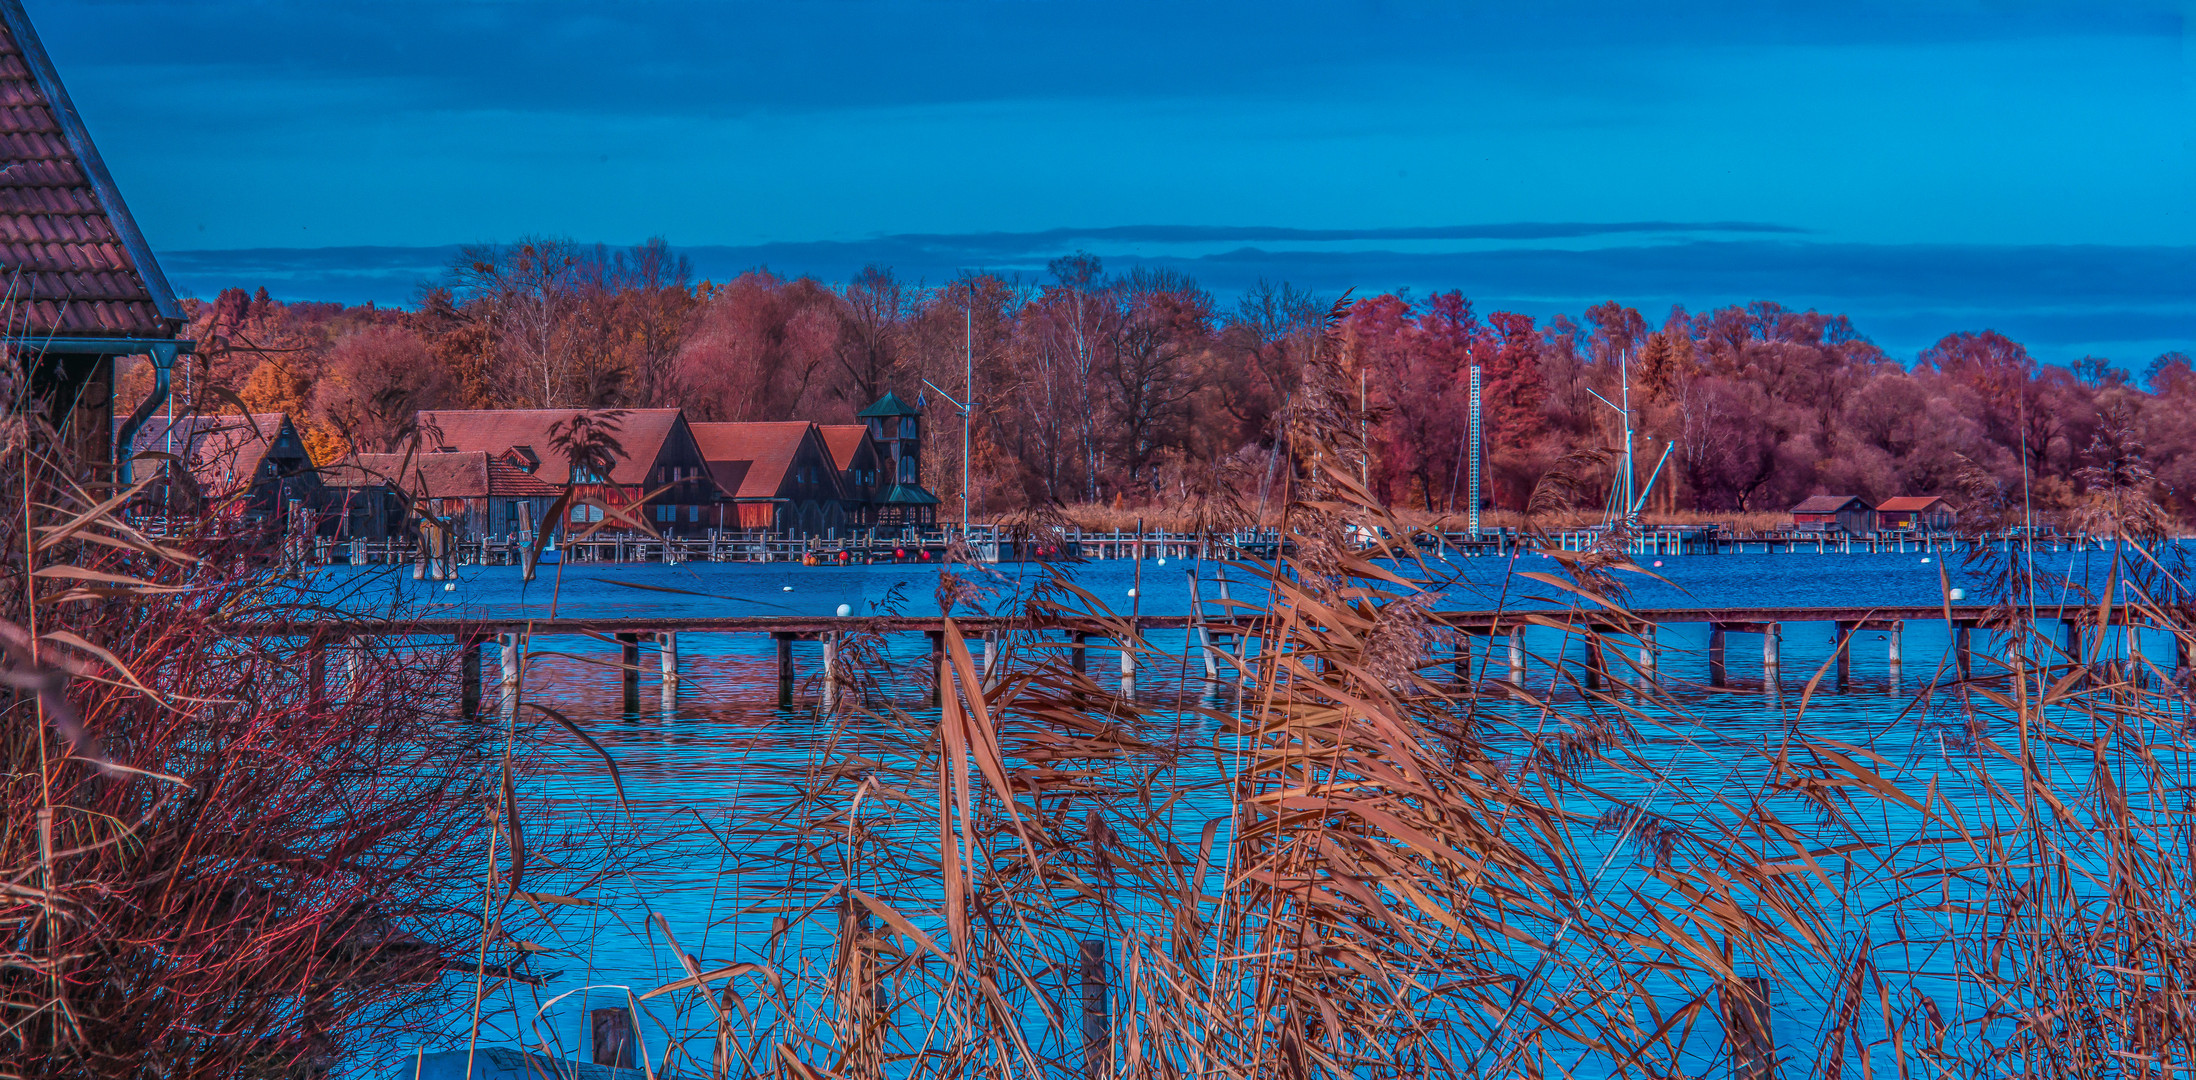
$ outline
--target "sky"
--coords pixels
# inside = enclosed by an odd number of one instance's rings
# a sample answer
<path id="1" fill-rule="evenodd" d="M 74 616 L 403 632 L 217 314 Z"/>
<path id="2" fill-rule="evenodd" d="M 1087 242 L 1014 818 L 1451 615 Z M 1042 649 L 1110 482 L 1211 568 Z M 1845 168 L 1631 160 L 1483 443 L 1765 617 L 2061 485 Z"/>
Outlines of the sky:
<path id="1" fill-rule="evenodd" d="M 836 0 L 770 5 L 712 2 L 23 0 L 138 219 L 181 292 L 262 285 L 289 298 L 406 303 L 458 245 L 549 234 L 620 245 L 662 235 L 718 280 L 756 267 L 843 281 L 871 261 L 931 283 L 977 268 L 1041 278 L 1047 259 L 1082 249 L 1116 269 L 1155 263 L 1192 274 L 1224 302 L 1262 278 L 1333 293 L 1463 289 L 1480 307 L 1546 315 L 1616 298 L 1650 315 L 1764 299 L 1846 313 L 1894 354 L 1911 355 L 1945 332 L 1996 327 L 2053 361 L 2095 353 L 2138 368 L 2160 350 L 2196 350 L 2196 56 L 2182 5 L 2130 3 L 1497 3 L 1262 0 L 1258 3 Z"/>

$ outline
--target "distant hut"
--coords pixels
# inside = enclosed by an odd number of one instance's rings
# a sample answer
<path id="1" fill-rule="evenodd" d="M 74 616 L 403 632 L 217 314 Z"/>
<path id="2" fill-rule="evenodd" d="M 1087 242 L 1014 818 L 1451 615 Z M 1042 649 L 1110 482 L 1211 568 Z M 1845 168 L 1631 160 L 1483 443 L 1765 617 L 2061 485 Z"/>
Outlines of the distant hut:
<path id="1" fill-rule="evenodd" d="M 1875 522 L 1874 512 L 1866 502 L 1857 496 L 1845 495 L 1816 495 L 1806 499 L 1792 508 L 1793 528 L 1801 532 L 1843 532 L 1856 535 L 1872 532 Z"/>
<path id="2" fill-rule="evenodd" d="M 432 453 L 484 453 L 533 477 L 539 484 L 559 488 L 570 482 L 581 494 L 622 509 L 646 503 L 641 518 L 665 534 L 697 533 L 713 525 L 703 518 L 717 504 L 718 488 L 710 480 L 704 457 L 682 412 L 674 408 L 617 410 L 615 438 L 623 451 L 607 476 L 573 476 L 569 459 L 553 448 L 560 425 L 569 425 L 582 409 L 459 410 L 428 411 L 418 414 L 420 430 L 440 435 Z M 568 525 L 579 526 L 605 519 L 601 506 L 573 506 L 568 512 Z M 508 505 L 495 511 L 489 532 L 513 532 Z"/>
<path id="3" fill-rule="evenodd" d="M 561 489 L 533 475 L 506 457 L 474 452 L 356 454 L 322 470 L 322 481 L 329 490 L 331 514 L 338 539 L 382 539 L 402 532 L 419 506 L 448 521 L 460 537 L 515 536 L 540 527 Z"/>
<path id="4" fill-rule="evenodd" d="M 1885 500 L 1875 511 L 1875 526 L 1878 531 L 1902 531 L 1940 533 L 1950 532 L 1956 524 L 1957 512 L 1946 498 L 1941 496 L 1904 496 Z"/>
<path id="5" fill-rule="evenodd" d="M 184 467 L 180 471 L 162 470 L 163 482 L 151 486 L 136 502 L 140 512 L 165 517 L 194 517 L 211 506 L 239 500 L 247 520 L 285 519 L 291 501 L 316 508 L 323 488 L 297 429 L 285 413 L 256 414 L 192 415 L 147 418 L 125 441 L 118 432 L 115 443 L 124 452 L 170 455 Z M 127 428 L 127 421 L 114 420 L 117 428 Z"/>
<path id="6" fill-rule="evenodd" d="M 716 514 L 720 527 L 769 531 L 796 536 L 824 536 L 851 526 L 841 468 L 818 425 L 807 421 L 775 421 L 767 422 L 706 422 L 690 425 L 715 485 L 725 494 Z"/>

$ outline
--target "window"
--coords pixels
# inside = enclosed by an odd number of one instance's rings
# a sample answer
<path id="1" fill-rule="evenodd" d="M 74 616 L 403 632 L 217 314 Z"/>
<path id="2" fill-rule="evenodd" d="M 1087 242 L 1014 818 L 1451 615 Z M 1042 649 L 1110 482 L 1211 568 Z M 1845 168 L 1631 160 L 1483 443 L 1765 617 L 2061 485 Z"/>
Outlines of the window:
<path id="1" fill-rule="evenodd" d="M 915 459 L 911 456 L 901 456 L 899 468 L 899 478 L 902 483 L 914 483 L 916 478 Z"/>
<path id="2" fill-rule="evenodd" d="M 912 439 L 918 436 L 917 417 L 909 416 L 902 419 L 901 433 L 902 437 Z"/>
<path id="3" fill-rule="evenodd" d="M 698 504 L 688 506 L 689 513 L 688 520 L 692 523 L 699 523 L 701 508 Z"/>
<path id="4" fill-rule="evenodd" d="M 669 504 L 660 504 L 655 507 L 655 517 L 658 522 L 675 522 L 677 507 Z"/>

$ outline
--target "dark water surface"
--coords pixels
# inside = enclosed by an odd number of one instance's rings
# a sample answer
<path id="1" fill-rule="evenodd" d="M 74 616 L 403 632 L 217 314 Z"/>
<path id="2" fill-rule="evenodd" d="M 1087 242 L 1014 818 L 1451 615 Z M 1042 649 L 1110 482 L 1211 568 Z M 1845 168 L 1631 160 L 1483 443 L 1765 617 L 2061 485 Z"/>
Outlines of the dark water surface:
<path id="1" fill-rule="evenodd" d="M 667 698 L 652 671 L 643 676 L 643 711 L 625 712 L 615 671 L 616 647 L 586 637 L 535 638 L 526 693 L 568 712 L 617 758 L 634 818 L 622 817 L 601 760 L 576 740 L 556 736 L 520 750 L 540 771 L 540 798 L 581 834 L 599 836 L 608 871 L 587 887 L 597 907 L 558 909 L 560 928 L 532 969 L 553 975 L 541 989 L 498 983 L 485 1006 L 484 1043 L 549 1045 L 561 1055 L 584 1054 L 586 1013 L 683 976 L 653 917 L 660 916 L 704 967 L 759 958 L 772 915 L 734 913 L 783 881 L 745 870 L 712 833 L 746 813 L 783 804 L 802 765 L 827 752 L 816 708 L 817 645 L 795 647 L 803 685 L 795 709 L 776 707 L 773 644 L 767 636 L 687 634 L 680 639 L 681 682 Z M 496 618 L 563 616 L 831 615 L 843 603 L 860 613 L 936 614 L 939 568 L 929 565 L 806 568 L 790 564 L 572 565 L 521 584 L 516 568 L 461 567 L 456 582 L 413 582 L 407 568 L 328 569 L 314 587 L 355 607 Z M 1712 790 L 1759 780 L 1755 760 L 1733 750 L 1788 737 L 1804 686 L 1833 654 L 1829 624 L 1786 625 L 1780 685 L 1767 688 L 1753 636 L 1730 639 L 1730 691 L 1705 688 L 1705 625 L 1666 625 L 1660 634 L 1662 680 L 1689 713 L 1649 740 L 1664 748 L 1670 767 Z M 1963 724 L 1957 694 L 1935 689 L 1950 678 L 1949 636 L 1940 621 L 1907 624 L 1903 668 L 1894 684 L 1880 632 L 1855 639 L 1850 689 L 1818 688 L 1798 722 L 1809 736 L 1869 747 L 1897 765 L 1897 781 L 1919 791 L 1935 781 L 1948 799 L 1973 789 L 1981 766 L 1946 749 Z M 1977 599 L 1984 582 L 1935 556 L 1778 554 L 1663 557 L 1662 580 L 1637 579 L 1629 603 L 1636 608 L 1930 605 L 1941 601 L 1945 577 Z M 1189 604 L 1188 570 L 1202 571 L 1204 598 L 1216 598 L 1211 562 L 1090 563 L 1068 570 L 1069 579 L 1123 613 L 1139 580 L 1143 614 L 1181 613 Z M 1444 607 L 1558 607 L 1561 593 L 1516 572 L 1556 572 L 1552 559 L 1465 559 L 1436 570 L 1454 576 Z M 915 633 L 886 640 L 876 683 L 893 705 L 922 717 L 928 692 L 927 640 Z M 1813 1046 L 1832 974 L 1801 969 L 1775 997 L 1779 1046 Z M 1200 695 L 1179 630 L 1150 638 L 1169 658 L 1138 671 L 1138 694 L 1157 700 Z M 2102 574 L 2109 553 L 2038 555 L 2039 604 L 2080 597 L 2068 582 Z M 1555 631 L 1533 630 L 1528 686 L 1553 691 L 1550 664 L 1575 653 Z M 1006 611 L 1043 581 L 1039 567 L 998 566 L 990 607 Z M 681 1034 L 707 1027 L 687 993 L 644 1002 L 650 1018 Z M 1612 790 L 1661 811 L 1682 811 L 1678 795 L 1610 778 Z M 1184 833 L 1228 811 L 1222 795 L 1184 800 Z M 1848 930 L 1889 935 L 1856 912 Z M 642 1042 L 660 1056 L 666 1032 L 648 1029 Z M 1885 819 L 1876 829 L 1915 832 L 1922 824 Z M 458 1016 L 443 1037 L 462 1036 L 470 1017 Z M 1234 596 L 1257 599 L 1235 570 Z M 1825 845 L 1851 838 L 1826 825 Z M 1960 1001 L 1958 987 L 1945 987 L 1938 1000 Z M 1111 652 L 1091 666 L 1110 676 Z"/>

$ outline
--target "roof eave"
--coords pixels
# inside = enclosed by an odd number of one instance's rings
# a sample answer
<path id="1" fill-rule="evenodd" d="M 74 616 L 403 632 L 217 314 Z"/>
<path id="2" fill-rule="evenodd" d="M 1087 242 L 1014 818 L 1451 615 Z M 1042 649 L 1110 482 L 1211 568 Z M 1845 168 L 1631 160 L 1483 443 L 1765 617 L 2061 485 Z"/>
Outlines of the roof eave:
<path id="1" fill-rule="evenodd" d="M 138 273 L 154 307 L 173 335 L 186 321 L 169 284 L 115 184 L 19 0 L 0 0 L 0 22 L 4 22 L 38 85 L 54 111 L 55 118 Z"/>

